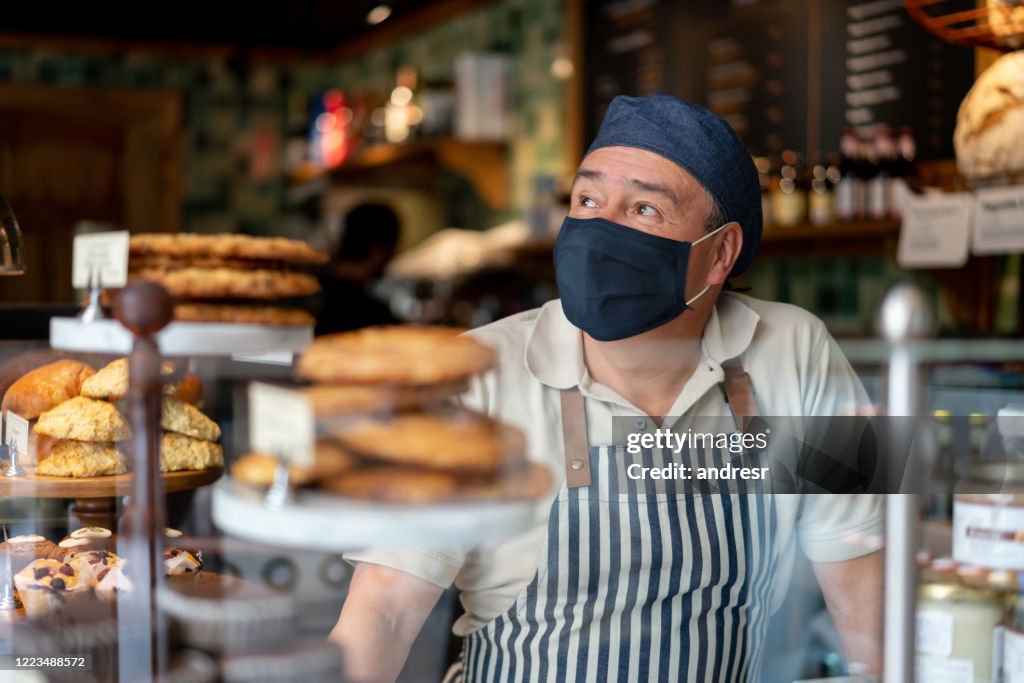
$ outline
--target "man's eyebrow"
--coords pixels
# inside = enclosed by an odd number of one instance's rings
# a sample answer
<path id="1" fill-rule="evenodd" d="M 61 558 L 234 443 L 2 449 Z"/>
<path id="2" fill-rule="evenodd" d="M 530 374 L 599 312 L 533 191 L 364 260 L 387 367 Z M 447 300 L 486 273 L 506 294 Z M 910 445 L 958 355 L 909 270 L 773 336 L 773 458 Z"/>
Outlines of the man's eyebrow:
<path id="1" fill-rule="evenodd" d="M 576 174 L 573 180 L 573 186 L 579 179 L 598 180 L 604 180 L 605 174 L 601 171 L 583 169 L 579 169 Z"/>
<path id="2" fill-rule="evenodd" d="M 660 194 L 666 197 L 676 205 L 680 205 L 680 200 L 676 192 L 667 186 L 661 184 L 644 181 L 635 178 L 628 181 L 631 185 L 639 189 Z"/>

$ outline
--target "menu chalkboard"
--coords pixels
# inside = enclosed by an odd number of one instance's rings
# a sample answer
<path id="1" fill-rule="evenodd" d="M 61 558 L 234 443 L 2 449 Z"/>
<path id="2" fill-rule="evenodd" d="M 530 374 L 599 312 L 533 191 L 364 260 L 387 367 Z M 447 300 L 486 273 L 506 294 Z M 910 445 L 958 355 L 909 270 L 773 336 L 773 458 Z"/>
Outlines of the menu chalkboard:
<path id="1" fill-rule="evenodd" d="M 843 126 L 871 127 L 877 124 L 911 127 L 916 135 L 920 159 L 952 158 L 952 132 L 959 104 L 974 80 L 974 58 L 970 49 L 946 44 L 915 23 L 904 9 L 902 0 L 732 0 L 728 3 L 708 0 L 592 0 L 585 3 L 584 65 L 585 133 L 589 144 L 611 99 L 618 94 L 644 95 L 656 91 L 669 92 L 712 108 L 729 120 L 755 154 L 774 154 L 789 148 L 809 157 L 837 149 Z"/>

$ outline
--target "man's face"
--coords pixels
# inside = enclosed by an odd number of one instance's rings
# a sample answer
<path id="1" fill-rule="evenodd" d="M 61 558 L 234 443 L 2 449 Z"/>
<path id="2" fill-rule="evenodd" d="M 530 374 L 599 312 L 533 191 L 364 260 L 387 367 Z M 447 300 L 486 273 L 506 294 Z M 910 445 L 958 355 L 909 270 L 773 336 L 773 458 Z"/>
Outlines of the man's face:
<path id="1" fill-rule="evenodd" d="M 583 160 L 574 181 L 569 215 L 575 218 L 602 218 L 651 234 L 679 241 L 694 241 L 705 234 L 704 221 L 711 205 L 703 187 L 685 170 L 661 156 L 648 151 L 629 147 L 606 147 L 594 151 Z"/>

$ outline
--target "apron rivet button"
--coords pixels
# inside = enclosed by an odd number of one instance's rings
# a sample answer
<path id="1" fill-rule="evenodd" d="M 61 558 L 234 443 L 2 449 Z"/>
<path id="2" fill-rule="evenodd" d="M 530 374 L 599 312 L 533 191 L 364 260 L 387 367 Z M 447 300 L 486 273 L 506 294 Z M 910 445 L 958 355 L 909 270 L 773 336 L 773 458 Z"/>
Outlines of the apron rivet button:
<path id="1" fill-rule="evenodd" d="M 643 429 L 646 425 L 646 421 L 642 418 L 637 418 L 634 423 L 636 428 L 639 429 Z"/>
<path id="2" fill-rule="evenodd" d="M 572 459 L 571 468 L 577 471 L 582 469 L 584 464 L 582 459 Z"/>

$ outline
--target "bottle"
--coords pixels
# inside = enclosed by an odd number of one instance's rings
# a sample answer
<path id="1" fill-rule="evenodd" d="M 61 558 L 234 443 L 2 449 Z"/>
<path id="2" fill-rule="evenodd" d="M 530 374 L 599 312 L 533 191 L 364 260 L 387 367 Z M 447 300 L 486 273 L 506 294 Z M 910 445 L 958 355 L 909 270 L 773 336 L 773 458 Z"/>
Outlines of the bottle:
<path id="1" fill-rule="evenodd" d="M 843 131 L 840 143 L 838 166 L 839 177 L 836 182 L 836 211 L 839 221 L 849 222 L 857 219 L 857 202 L 859 178 L 859 163 L 860 143 L 855 129 L 851 126 L 846 126 Z"/>
<path id="2" fill-rule="evenodd" d="M 891 214 L 892 200 L 892 181 L 897 163 L 898 153 L 896 142 L 891 129 L 884 124 L 877 126 L 874 137 L 874 157 L 878 172 L 873 176 L 868 193 L 868 216 L 871 220 L 882 221 L 889 219 Z"/>
<path id="3" fill-rule="evenodd" d="M 954 458 L 952 449 L 953 433 L 952 417 L 949 410 L 934 410 L 933 416 L 935 421 L 937 450 L 932 466 L 931 476 L 928 488 L 928 514 L 931 519 L 942 521 L 947 521 L 951 519 L 952 507 L 952 497 L 954 485 L 953 462 Z"/>
<path id="4" fill-rule="evenodd" d="M 825 158 L 819 154 L 818 161 L 813 167 L 810 179 L 810 189 L 808 197 L 808 208 L 809 222 L 814 225 L 820 227 L 829 225 L 835 221 L 836 213 L 836 198 L 833 183 L 829 176 L 829 167 Z"/>
<path id="5" fill-rule="evenodd" d="M 892 183 L 892 198 L 891 213 L 894 219 L 901 219 L 904 214 L 907 203 L 916 190 L 915 158 L 916 154 L 916 144 L 911 127 L 906 126 L 901 127 L 897 145 L 898 153 L 894 167 Z"/>
<path id="6" fill-rule="evenodd" d="M 771 183 L 771 162 L 769 158 L 764 156 L 754 157 L 754 163 L 758 173 L 761 196 L 761 201 L 763 221 L 763 228 L 766 229 L 772 227 Z"/>
<path id="7" fill-rule="evenodd" d="M 782 163 L 780 167 L 777 183 L 773 182 L 772 207 L 773 220 L 774 224 L 780 227 L 794 227 L 804 223 L 806 219 L 807 203 L 806 191 L 798 184 L 798 165 L 799 161 L 796 153 L 791 150 L 785 150 L 782 155 Z"/>

